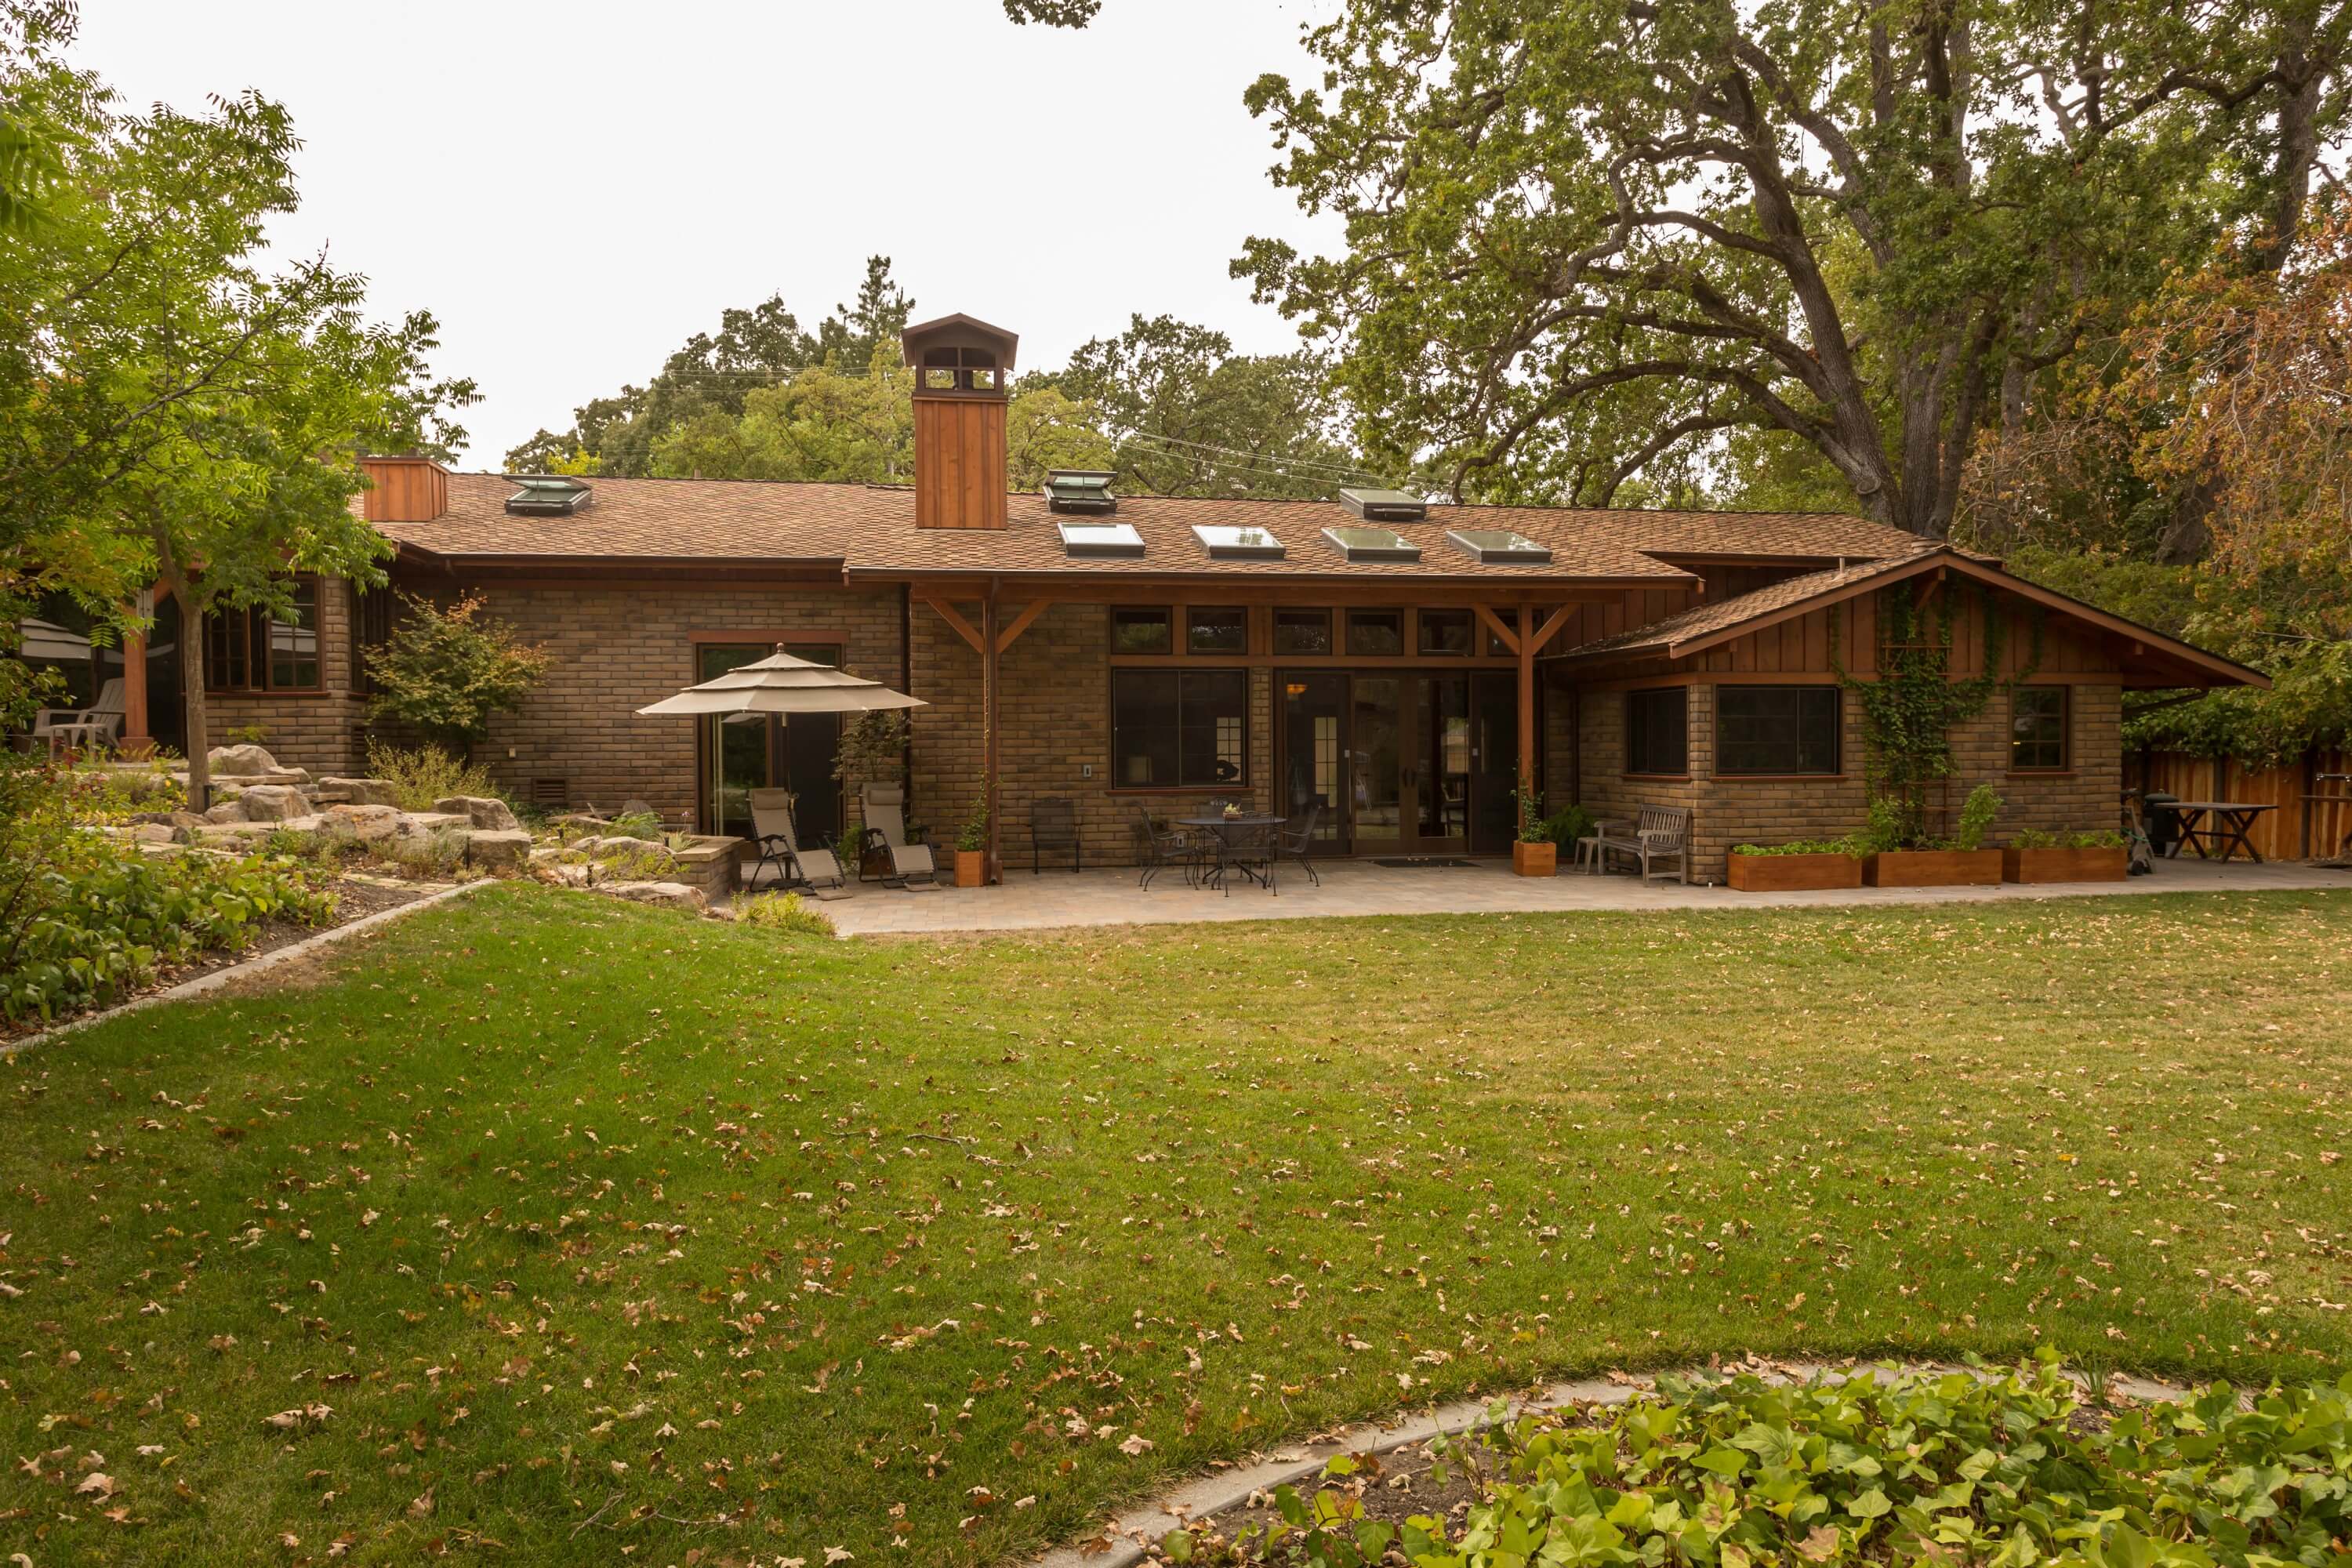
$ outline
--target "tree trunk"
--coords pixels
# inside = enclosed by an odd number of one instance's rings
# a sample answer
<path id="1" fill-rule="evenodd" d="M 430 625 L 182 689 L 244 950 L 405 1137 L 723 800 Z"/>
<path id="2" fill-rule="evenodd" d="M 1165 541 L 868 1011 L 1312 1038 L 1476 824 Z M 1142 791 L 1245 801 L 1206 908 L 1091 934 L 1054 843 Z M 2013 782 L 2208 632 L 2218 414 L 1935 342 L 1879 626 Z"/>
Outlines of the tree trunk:
<path id="1" fill-rule="evenodd" d="M 184 739 L 188 763 L 187 809 L 201 814 L 210 806 L 209 743 L 205 701 L 205 676 L 204 654 L 204 615 L 190 593 L 181 566 L 174 557 L 167 536 L 158 528 L 153 536 L 157 550 L 159 584 L 178 607 L 180 621 L 180 663 L 184 709 Z"/>

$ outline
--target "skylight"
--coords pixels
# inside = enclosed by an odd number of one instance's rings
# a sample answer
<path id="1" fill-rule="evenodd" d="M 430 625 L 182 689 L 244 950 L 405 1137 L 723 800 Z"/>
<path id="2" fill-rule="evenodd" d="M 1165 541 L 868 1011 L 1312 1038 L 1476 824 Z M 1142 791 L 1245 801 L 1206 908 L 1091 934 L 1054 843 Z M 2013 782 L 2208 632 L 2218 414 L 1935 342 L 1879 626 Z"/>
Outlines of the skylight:
<path id="1" fill-rule="evenodd" d="M 1286 552 L 1282 542 L 1268 531 L 1258 527 L 1222 525 L 1194 525 L 1192 531 L 1212 559 L 1283 559 Z"/>
<path id="2" fill-rule="evenodd" d="M 1393 562 L 1418 562 L 1421 557 L 1420 547 L 1391 530 L 1373 527 L 1339 527 L 1323 529 L 1323 536 L 1342 552 L 1349 563 Z"/>
<path id="3" fill-rule="evenodd" d="M 1147 552 L 1144 542 L 1132 524 L 1097 521 L 1063 521 L 1056 524 L 1066 555 L 1071 558 L 1140 558 Z"/>
<path id="4" fill-rule="evenodd" d="M 1426 502 L 1419 496 L 1400 489 L 1344 488 L 1338 492 L 1342 508 L 1353 515 L 1370 522 L 1388 521 L 1417 521 L 1426 519 Z"/>
<path id="5" fill-rule="evenodd" d="M 562 516 L 573 514 L 589 503 L 593 493 L 586 482 L 565 476 L 509 476 L 520 489 L 506 500 L 504 510 L 510 515 L 541 516 Z"/>
<path id="6" fill-rule="evenodd" d="M 1047 475 L 1042 489 L 1053 512 L 1108 514 L 1116 510 L 1117 501 L 1110 489 L 1115 475 L 1106 471 L 1086 470 L 1052 470 Z"/>
<path id="7" fill-rule="evenodd" d="M 1448 530 L 1446 538 L 1482 564 L 1549 563 L 1553 560 L 1551 550 L 1514 531 L 1496 529 Z"/>

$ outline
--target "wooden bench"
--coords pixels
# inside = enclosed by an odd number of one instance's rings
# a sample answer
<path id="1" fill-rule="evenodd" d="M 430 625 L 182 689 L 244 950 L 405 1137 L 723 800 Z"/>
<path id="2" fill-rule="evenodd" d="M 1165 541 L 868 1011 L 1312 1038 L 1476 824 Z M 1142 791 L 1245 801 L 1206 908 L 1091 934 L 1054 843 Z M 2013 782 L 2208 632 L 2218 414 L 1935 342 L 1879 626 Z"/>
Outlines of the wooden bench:
<path id="1" fill-rule="evenodd" d="M 1688 886 L 1690 810 L 1679 807 L 1643 806 L 1635 818 L 1631 837 L 1603 837 L 1597 847 L 1603 860 L 1612 852 L 1638 859 L 1642 882 L 1646 886 L 1653 879 L 1653 861 L 1672 860 L 1678 883 Z"/>

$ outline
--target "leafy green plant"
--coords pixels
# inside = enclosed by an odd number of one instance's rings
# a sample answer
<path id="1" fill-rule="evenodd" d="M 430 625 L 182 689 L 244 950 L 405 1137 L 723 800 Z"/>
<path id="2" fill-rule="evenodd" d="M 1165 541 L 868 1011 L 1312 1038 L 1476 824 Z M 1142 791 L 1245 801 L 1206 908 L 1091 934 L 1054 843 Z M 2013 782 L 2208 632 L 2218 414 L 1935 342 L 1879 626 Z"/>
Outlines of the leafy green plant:
<path id="1" fill-rule="evenodd" d="M 368 775 L 390 783 L 398 805 L 406 811 L 430 811 L 436 801 L 453 795 L 488 796 L 497 793 L 485 769 L 467 763 L 439 747 L 428 745 L 409 749 L 371 742 L 367 752 Z"/>
<path id="2" fill-rule="evenodd" d="M 989 819 L 988 792 L 984 789 L 974 801 L 958 834 L 957 847 L 961 852 L 980 852 L 987 847 Z"/>
<path id="3" fill-rule="evenodd" d="M 798 892 L 765 892 L 745 900 L 737 911 L 738 921 L 755 927 L 797 934 L 831 937 L 838 933 L 832 919 L 808 905 Z"/>
<path id="4" fill-rule="evenodd" d="M 1822 854 L 1843 854 L 1859 858 L 1871 852 L 1866 837 L 1858 833 L 1837 838 L 1796 840 L 1775 846 L 1744 844 L 1735 847 L 1731 852 L 1738 855 L 1764 857 Z"/>
<path id="5" fill-rule="evenodd" d="M 664 843 L 664 826 L 658 816 L 649 811 L 620 813 L 611 820 L 607 831 L 612 835 L 640 838 L 657 844 Z"/>
<path id="6" fill-rule="evenodd" d="M 467 835 L 451 827 L 436 827 L 426 833 L 397 835 L 379 841 L 375 853 L 404 875 L 432 879 L 455 879 L 465 866 Z"/>
<path id="7" fill-rule="evenodd" d="M 2120 832 L 2111 829 L 2058 832 L 2029 827 L 2018 831 L 2011 838 L 2011 847 L 2025 850 L 2063 849 L 2122 848 L 2127 843 Z"/>
<path id="8" fill-rule="evenodd" d="M 445 608 L 425 598 L 403 593 L 399 596 L 404 613 L 384 643 L 367 657 L 368 674 L 377 693 L 371 705 L 371 717 L 410 724 L 451 752 L 460 752 L 487 733 L 490 715 L 516 708 L 545 670 L 550 658 L 541 647 L 523 643 L 512 627 L 487 615 L 483 598 L 469 592 Z"/>
<path id="9" fill-rule="evenodd" d="M 222 733 L 223 742 L 227 744 L 236 745 L 243 744 L 262 745 L 269 733 L 268 725 L 258 722 L 251 722 L 225 728 Z"/>
<path id="10" fill-rule="evenodd" d="M 894 783 L 901 778 L 911 728 L 904 710 L 873 710 L 845 718 L 836 749 L 833 778 L 844 782 Z"/>
<path id="11" fill-rule="evenodd" d="M 1913 802 L 1896 795 L 1883 794 L 1872 795 L 1865 807 L 1865 825 L 1858 837 L 1865 853 L 1889 853 L 1916 842 L 1920 837 L 1919 812 Z"/>
<path id="12" fill-rule="evenodd" d="M 1535 792 L 1516 788 L 1512 791 L 1517 811 L 1517 840 L 1525 843 L 1549 843 L 1543 831 L 1542 796 Z"/>
<path id="13" fill-rule="evenodd" d="M 1963 804 L 1950 847 L 1965 852 L 1978 851 L 2004 802 L 1989 783 L 1980 783 L 1971 790 Z"/>

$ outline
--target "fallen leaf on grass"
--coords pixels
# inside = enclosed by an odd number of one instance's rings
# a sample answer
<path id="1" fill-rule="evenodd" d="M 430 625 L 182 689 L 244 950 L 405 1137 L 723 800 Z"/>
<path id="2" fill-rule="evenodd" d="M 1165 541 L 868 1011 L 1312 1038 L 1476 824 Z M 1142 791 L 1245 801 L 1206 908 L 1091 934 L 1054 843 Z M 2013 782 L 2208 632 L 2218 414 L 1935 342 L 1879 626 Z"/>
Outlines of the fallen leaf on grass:
<path id="1" fill-rule="evenodd" d="M 75 1489 L 75 1495 L 94 1495 L 101 1497 L 110 1497 L 116 1489 L 116 1484 L 111 1477 L 102 1472 L 93 1472 L 84 1478 Z"/>

